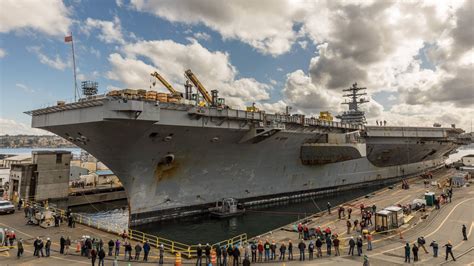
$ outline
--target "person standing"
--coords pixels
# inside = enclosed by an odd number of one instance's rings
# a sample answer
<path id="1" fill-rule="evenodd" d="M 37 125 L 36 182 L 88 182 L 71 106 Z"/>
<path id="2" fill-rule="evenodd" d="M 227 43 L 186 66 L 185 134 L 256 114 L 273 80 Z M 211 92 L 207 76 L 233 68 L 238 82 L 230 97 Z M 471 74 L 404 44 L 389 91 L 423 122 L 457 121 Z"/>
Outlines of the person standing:
<path id="1" fill-rule="evenodd" d="M 305 261 L 305 253 L 306 245 L 302 239 L 298 245 L 298 248 L 300 252 L 300 259 L 298 260 L 302 261 Z"/>
<path id="2" fill-rule="evenodd" d="M 322 257 L 322 244 L 323 244 L 320 238 L 321 237 L 317 237 L 315 244 L 317 252 L 316 251 L 317 255 L 317 259 L 318 258 Z"/>
<path id="3" fill-rule="evenodd" d="M 348 210 L 348 220 L 352 219 L 351 218 L 352 208 L 350 207 L 349 206 L 347 212 Z"/>
<path id="4" fill-rule="evenodd" d="M 429 253 L 425 247 L 426 246 L 424 246 L 426 242 L 423 236 L 422 236 L 417 239 L 418 247 L 424 248 L 423 249 L 427 255 Z"/>
<path id="5" fill-rule="evenodd" d="M 412 250 L 413 254 L 413 258 L 414 262 L 417 262 L 418 260 L 418 251 L 419 249 L 415 243 L 413 243 Z"/>
<path id="6" fill-rule="evenodd" d="M 367 250 L 369 251 L 372 250 L 372 245 L 373 235 L 369 232 L 366 237 L 367 239 L 367 248 L 368 246 Z"/>
<path id="7" fill-rule="evenodd" d="M 331 255 L 332 243 L 332 241 L 330 235 L 328 235 L 330 234 L 326 235 L 326 239 L 327 255 L 329 256 Z"/>
<path id="8" fill-rule="evenodd" d="M 159 250 L 159 265 L 163 265 L 164 263 L 164 246 L 165 245 L 161 244 Z M 148 251 L 145 253 L 146 259 L 147 257 L 146 262 L 148 259 L 148 254 L 150 250 L 150 246 L 147 241 L 145 244 L 149 245 L 148 246 Z"/>
<path id="9" fill-rule="evenodd" d="M 223 265 L 227 266 L 227 250 L 225 246 L 226 245 L 222 246 L 221 251 L 223 259 L 222 264 Z M 261 255 L 260 258 L 261 260 Z"/>
<path id="10" fill-rule="evenodd" d="M 46 257 L 49 257 L 50 255 L 51 242 L 50 238 L 47 238 L 47 243 L 46 241 L 45 247 Z"/>
<path id="11" fill-rule="evenodd" d="M 216 256 L 216 265 L 221 265 L 222 262 L 221 257 L 221 249 L 219 245 L 215 245 L 214 248 Z"/>
<path id="12" fill-rule="evenodd" d="M 208 242 L 205 247 L 206 264 L 206 265 L 210 265 L 209 264 L 211 260 L 210 259 L 211 248 L 209 244 Z"/>
<path id="13" fill-rule="evenodd" d="M 293 260 L 293 245 L 291 241 L 292 240 L 289 240 L 288 247 L 288 260 Z"/>
<path id="14" fill-rule="evenodd" d="M 139 260 L 141 251 L 142 251 L 142 248 L 140 244 L 138 243 L 137 243 L 134 248 L 135 250 L 135 258 L 133 259 L 138 260 Z"/>
<path id="15" fill-rule="evenodd" d="M 22 255 L 24 251 L 22 238 L 19 238 L 17 242 L 17 258 L 20 258 Z"/>
<path id="16" fill-rule="evenodd" d="M 363 245 L 362 238 L 359 234 L 359 237 L 357 239 L 357 244 L 356 242 L 357 248 L 358 256 L 361 256 L 362 252 L 363 254 L 362 249 Z"/>
<path id="17" fill-rule="evenodd" d="M 333 244 L 335 252 L 335 256 L 339 256 L 340 254 L 339 247 L 340 241 L 337 237 L 337 235 L 333 240 Z"/>
<path id="18" fill-rule="evenodd" d="M 270 246 L 271 254 L 270 258 L 271 260 L 275 260 L 276 256 L 276 248 L 277 248 L 276 244 L 274 240 L 272 240 L 272 244 Z"/>
<path id="19" fill-rule="evenodd" d="M 251 244 L 251 262 L 255 263 L 257 260 L 257 246 L 254 240 Z"/>
<path id="20" fill-rule="evenodd" d="M 280 255 L 279 259 L 280 261 L 284 261 L 285 259 L 286 247 L 285 243 L 282 243 L 279 250 L 280 250 Z"/>
<path id="21" fill-rule="evenodd" d="M 97 257 L 97 251 L 94 249 L 92 249 L 90 253 L 91 260 L 92 264 L 92 266 L 95 266 L 95 264 Z"/>
<path id="22" fill-rule="evenodd" d="M 435 240 L 433 240 L 430 245 L 430 247 L 434 248 L 433 249 L 433 257 L 438 257 L 438 245 Z"/>
<path id="23" fill-rule="evenodd" d="M 202 247 L 200 243 L 199 242 L 197 249 L 197 255 L 196 266 L 201 266 L 202 264 Z"/>
<path id="24" fill-rule="evenodd" d="M 63 235 L 62 237 L 61 235 L 60 242 L 60 254 L 64 254 L 64 249 L 66 240 Z"/>
<path id="25" fill-rule="evenodd" d="M 327 202 L 327 206 L 328 214 L 331 214 L 331 203 L 329 202 Z"/>
<path id="26" fill-rule="evenodd" d="M 349 250 L 348 255 L 349 255 L 353 256 L 354 254 L 354 248 L 356 244 L 354 240 L 354 237 L 351 236 L 351 239 L 349 241 Z"/>
<path id="27" fill-rule="evenodd" d="M 112 254 L 114 246 L 115 245 L 113 240 L 111 240 L 113 239 L 109 240 L 108 245 L 108 256 L 112 256 Z"/>
<path id="28" fill-rule="evenodd" d="M 115 255 L 116 257 L 119 256 L 120 252 L 120 244 L 121 244 L 118 238 L 115 242 Z"/>
<path id="29" fill-rule="evenodd" d="M 267 239 L 264 245 L 265 256 L 264 261 L 269 261 L 270 259 L 270 245 Z"/>
<path id="30" fill-rule="evenodd" d="M 463 240 L 466 241 L 468 240 L 467 235 L 467 229 L 464 223 L 462 226 L 462 230 Z"/>
<path id="31" fill-rule="evenodd" d="M 65 255 L 68 255 L 69 251 L 69 246 L 70 248 L 71 242 L 69 235 L 66 239 L 65 244 Z"/>
<path id="32" fill-rule="evenodd" d="M 374 215 L 376 212 L 376 208 L 377 208 L 375 204 L 373 204 L 372 209 L 372 214 Z"/>
<path id="33" fill-rule="evenodd" d="M 240 251 L 237 245 L 235 245 L 233 251 L 232 250 L 233 260 L 233 266 L 237 266 L 239 265 Z"/>
<path id="34" fill-rule="evenodd" d="M 38 259 L 40 257 L 40 253 L 41 253 L 41 257 L 44 257 L 43 249 L 44 247 L 44 243 L 42 239 L 40 238 L 39 237 L 38 244 L 38 250 L 37 255 Z"/>
<path id="35" fill-rule="evenodd" d="M 98 261 L 98 266 L 104 266 L 104 262 L 106 254 L 103 248 L 101 248 L 98 253 L 99 263 Z"/>
<path id="36" fill-rule="evenodd" d="M 23 200 L 20 198 L 18 202 L 17 209 L 19 211 L 20 211 L 23 204 Z"/>
<path id="37" fill-rule="evenodd" d="M 262 262 L 264 248 L 262 242 L 263 241 L 259 241 L 257 246 L 258 252 L 258 262 Z"/>
<path id="38" fill-rule="evenodd" d="M 405 248 L 404 246 L 405 254 L 405 262 L 410 263 L 410 248 L 409 243 L 406 243 Z"/>
<path id="39" fill-rule="evenodd" d="M 446 253 L 445 260 L 449 259 L 448 258 L 448 255 L 452 255 L 451 256 L 454 262 L 455 261 L 457 260 L 454 257 L 452 250 L 453 247 L 452 246 L 451 241 L 447 241 L 449 242 L 445 245 L 443 246 L 446 247 Z"/>
<path id="40" fill-rule="evenodd" d="M 347 234 L 349 235 L 351 231 L 352 224 L 349 219 L 348 221 L 347 219 L 346 223 L 347 229 Z"/>
<path id="41" fill-rule="evenodd" d="M 309 245 L 308 246 L 309 260 L 313 260 L 313 256 L 314 248 L 315 247 L 313 241 L 310 241 Z"/>

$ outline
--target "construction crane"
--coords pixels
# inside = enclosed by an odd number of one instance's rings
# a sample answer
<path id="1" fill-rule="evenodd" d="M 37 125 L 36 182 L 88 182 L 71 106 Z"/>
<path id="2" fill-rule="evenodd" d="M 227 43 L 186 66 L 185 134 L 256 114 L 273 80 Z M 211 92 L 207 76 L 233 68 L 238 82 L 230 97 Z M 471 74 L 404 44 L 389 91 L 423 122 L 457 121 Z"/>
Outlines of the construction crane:
<path id="1" fill-rule="evenodd" d="M 193 83 L 198 90 L 203 96 L 206 102 L 210 105 L 215 106 L 216 104 L 214 100 L 213 102 L 213 97 L 211 97 L 211 96 L 202 84 L 197 78 L 193 72 L 189 69 L 185 71 L 185 73 L 186 77 Z"/>
<path id="2" fill-rule="evenodd" d="M 182 93 L 174 89 L 171 84 L 166 81 L 160 74 L 155 71 L 156 72 L 151 73 L 151 77 L 152 76 L 158 79 L 171 93 L 174 97 L 182 98 L 183 97 Z M 153 84 L 154 87 L 155 83 L 155 81 Z"/>

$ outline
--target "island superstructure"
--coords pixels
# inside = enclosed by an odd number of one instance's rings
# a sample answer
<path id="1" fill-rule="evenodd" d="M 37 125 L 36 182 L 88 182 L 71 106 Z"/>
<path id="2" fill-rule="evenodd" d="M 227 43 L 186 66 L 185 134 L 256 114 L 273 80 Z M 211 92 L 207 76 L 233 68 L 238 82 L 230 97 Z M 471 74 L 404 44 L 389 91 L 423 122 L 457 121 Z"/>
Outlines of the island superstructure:
<path id="1" fill-rule="evenodd" d="M 459 145 L 456 137 L 463 131 L 455 128 L 379 126 L 365 126 L 358 107 L 361 102 L 360 95 L 356 95 L 347 113 L 352 120 L 344 119 L 343 113 L 339 122 L 296 114 L 269 114 L 253 106 L 243 110 L 228 107 L 215 89 L 209 94 L 193 72 L 189 70 L 184 73 L 187 78 L 184 94 L 177 93 L 173 87 L 169 94 L 152 91 L 128 89 L 110 92 L 106 95 L 88 95 L 76 102 L 68 103 L 60 102 L 58 105 L 26 112 L 32 116 L 32 126 L 52 132 L 70 141 L 88 152 L 104 163 L 118 176 L 124 187 L 128 198 L 131 225 L 135 225 L 170 218 L 204 212 L 217 201 L 230 197 L 238 199 L 242 203 L 251 203 L 296 195 L 314 194 L 332 192 L 393 181 L 444 165 L 445 157 Z M 356 93 L 358 86 L 354 84 L 351 91 Z"/>

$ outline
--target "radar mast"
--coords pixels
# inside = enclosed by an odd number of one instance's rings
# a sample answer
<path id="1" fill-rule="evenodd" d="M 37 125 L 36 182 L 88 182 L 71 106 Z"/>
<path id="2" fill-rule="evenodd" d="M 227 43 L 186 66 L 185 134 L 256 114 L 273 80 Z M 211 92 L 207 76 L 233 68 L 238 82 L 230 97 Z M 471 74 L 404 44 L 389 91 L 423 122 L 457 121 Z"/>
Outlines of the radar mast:
<path id="1" fill-rule="evenodd" d="M 341 104 L 346 104 L 349 106 L 349 110 L 344 112 L 341 115 L 335 116 L 341 120 L 341 123 L 354 124 L 361 125 L 366 124 L 365 112 L 360 110 L 360 105 L 370 101 L 365 98 L 360 96 L 367 96 L 367 92 L 360 92 L 367 89 L 364 87 L 357 87 L 357 83 L 354 83 L 351 88 L 345 89 L 342 90 L 347 93 L 342 96 L 349 98 L 349 101 L 345 101 Z"/>

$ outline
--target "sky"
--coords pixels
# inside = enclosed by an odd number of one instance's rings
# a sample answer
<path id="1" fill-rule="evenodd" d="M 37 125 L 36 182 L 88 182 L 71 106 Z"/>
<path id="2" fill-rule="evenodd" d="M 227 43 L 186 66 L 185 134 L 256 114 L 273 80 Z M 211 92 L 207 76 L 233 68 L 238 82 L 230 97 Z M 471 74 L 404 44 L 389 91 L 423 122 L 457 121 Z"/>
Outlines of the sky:
<path id="1" fill-rule="evenodd" d="M 0 134 L 45 134 L 45 131 L 30 128 L 31 118 L 22 112 L 55 104 L 57 100 L 73 101 L 74 89 L 71 44 L 64 42 L 64 37 L 72 33 L 74 41 L 78 82 L 89 80 L 98 81 L 100 94 L 118 88 L 149 88 L 152 80 L 149 74 L 156 70 L 177 88 L 183 91 L 184 71 L 191 68 L 208 90 L 217 89 L 229 105 L 240 109 L 253 103 L 270 113 L 283 112 L 288 105 L 294 113 L 318 116 L 320 111 L 329 111 L 335 115 L 344 111 L 342 90 L 357 82 L 360 87 L 365 87 L 370 102 L 363 106 L 369 124 L 374 125 L 377 120 L 386 120 L 388 125 L 415 126 L 432 126 L 435 122 L 447 127 L 453 124 L 470 132 L 474 115 L 474 18 L 473 1 L 398 1 L 386 0 L 378 1 L 240 0 L 230 1 L 208 0 L 193 1 L 175 0 L 63 0 L 2 0 L 0 4 Z M 164 87 L 156 86 L 154 90 L 165 91 Z"/>

